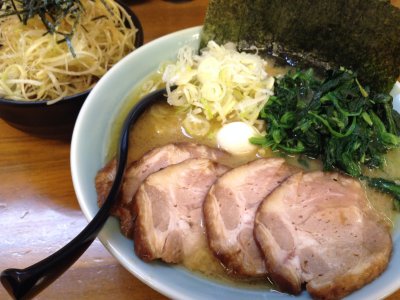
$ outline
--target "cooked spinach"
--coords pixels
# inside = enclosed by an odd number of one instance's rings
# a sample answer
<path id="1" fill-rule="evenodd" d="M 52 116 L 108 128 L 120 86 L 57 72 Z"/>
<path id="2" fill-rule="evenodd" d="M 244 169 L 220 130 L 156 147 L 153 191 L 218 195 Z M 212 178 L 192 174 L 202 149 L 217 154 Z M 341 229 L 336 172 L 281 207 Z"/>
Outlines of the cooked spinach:
<path id="1" fill-rule="evenodd" d="M 369 186 L 374 188 L 378 190 L 389 194 L 393 196 L 395 200 L 394 205 L 396 210 L 400 210 L 400 185 L 393 181 L 381 178 L 373 178 L 365 176 L 361 176 L 360 179 L 365 180 Z"/>
<path id="2" fill-rule="evenodd" d="M 360 84 L 355 73 L 342 69 L 334 71 L 329 71 L 325 80 L 318 79 L 314 74 L 313 69 L 305 71 L 292 71 L 276 81 L 274 88 L 274 95 L 270 98 L 260 114 L 260 118 L 265 120 L 267 125 L 265 136 L 251 138 L 252 143 L 293 154 L 303 154 L 313 158 L 318 158 L 322 160 L 325 170 L 339 170 L 359 179 L 362 175 L 362 165 L 372 168 L 381 167 L 384 161 L 384 156 L 388 150 L 400 146 L 400 140 L 396 123 L 397 113 L 392 108 L 392 96 L 374 92 Z M 395 191 L 400 200 L 400 187 L 393 188 L 393 182 L 366 180 L 370 185 L 381 189 Z"/>

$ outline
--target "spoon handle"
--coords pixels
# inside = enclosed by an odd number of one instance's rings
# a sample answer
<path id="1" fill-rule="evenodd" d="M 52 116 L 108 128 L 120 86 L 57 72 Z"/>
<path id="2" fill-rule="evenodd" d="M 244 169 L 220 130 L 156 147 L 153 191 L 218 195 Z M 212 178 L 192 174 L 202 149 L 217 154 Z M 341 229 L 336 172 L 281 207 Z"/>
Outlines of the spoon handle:
<path id="1" fill-rule="evenodd" d="M 0 276 L 1 282 L 11 296 L 17 299 L 25 299 L 33 297 L 49 285 L 68 269 L 85 251 L 92 243 L 108 218 L 111 210 L 121 186 L 127 158 L 130 126 L 137 120 L 147 107 L 161 98 L 166 93 L 165 89 L 160 89 L 144 97 L 129 113 L 122 128 L 117 157 L 118 164 L 115 179 L 112 185 L 109 193 L 104 203 L 98 212 L 92 220 L 81 232 L 81 233 L 66 245 L 55 253 L 31 266 L 24 269 L 7 269 L 2 272 Z"/>
<path id="2" fill-rule="evenodd" d="M 16 299 L 24 299 L 33 297 L 49 285 L 63 273 L 81 256 L 94 240 L 98 231 L 95 227 L 95 223 L 90 222 L 87 226 L 79 235 L 58 251 L 46 258 L 31 266 L 24 269 L 6 269 L 0 274 L 1 282 L 8 292 L 12 296 Z M 100 229 L 102 220 L 97 219 L 96 224 Z"/>

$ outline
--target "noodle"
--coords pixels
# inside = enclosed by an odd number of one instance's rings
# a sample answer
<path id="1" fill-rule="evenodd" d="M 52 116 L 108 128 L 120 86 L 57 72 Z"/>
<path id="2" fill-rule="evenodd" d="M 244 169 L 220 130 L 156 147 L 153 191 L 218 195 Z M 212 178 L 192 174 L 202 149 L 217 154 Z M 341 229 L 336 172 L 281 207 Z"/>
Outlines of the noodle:
<path id="1" fill-rule="evenodd" d="M 40 100 L 52 100 L 48 103 L 53 103 L 67 96 L 82 92 L 91 88 L 102 75 L 123 57 L 133 50 L 137 30 L 134 25 L 129 14 L 117 3 L 111 0 L 105 0 L 106 6 L 99 0 L 94 1 L 84 0 L 82 2 L 84 9 L 79 22 L 71 39 L 72 44 L 76 57 L 73 56 L 65 42 L 60 42 L 61 38 L 56 34 L 49 34 L 43 35 L 46 29 L 40 19 L 36 17 L 29 20 L 27 25 L 23 25 L 15 15 L 0 19 L 0 97 L 17 100 L 33 101 Z M 61 32 L 70 32 L 75 20 L 71 18 L 66 18 L 57 30 Z"/>

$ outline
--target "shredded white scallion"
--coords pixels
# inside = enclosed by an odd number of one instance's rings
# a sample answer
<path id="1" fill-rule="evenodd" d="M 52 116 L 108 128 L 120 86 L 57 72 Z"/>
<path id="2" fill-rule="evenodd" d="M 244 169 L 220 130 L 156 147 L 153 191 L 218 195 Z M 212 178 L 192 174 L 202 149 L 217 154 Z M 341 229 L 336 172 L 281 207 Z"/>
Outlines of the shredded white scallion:
<path id="1" fill-rule="evenodd" d="M 184 46 L 179 50 L 176 63 L 168 64 L 165 68 L 162 79 L 166 83 L 169 104 L 188 109 L 188 116 L 185 120 L 184 127 L 192 132 L 197 128 L 196 135 L 205 135 L 209 130 L 202 129 L 200 124 L 208 129 L 207 121 L 216 120 L 223 124 L 234 121 L 242 121 L 252 126 L 259 125 L 257 119 L 260 111 L 273 93 L 274 78 L 266 73 L 266 61 L 256 54 L 237 52 L 235 44 L 230 43 L 220 46 L 211 40 L 199 56 L 192 47 Z M 171 87 L 177 85 L 175 90 L 171 91 Z"/>
<path id="2" fill-rule="evenodd" d="M 83 10 L 80 20 L 72 37 L 72 45 L 76 54 L 76 58 L 71 54 L 65 42 L 59 42 L 60 36 L 42 33 L 47 31 L 39 17 L 30 19 L 27 25 L 23 25 L 16 15 L 0 18 L 0 96 L 11 99 L 27 101 L 50 100 L 49 104 L 56 102 L 63 97 L 82 92 L 91 88 L 105 72 L 127 54 L 133 50 L 137 31 L 129 14 L 117 3 L 111 0 L 82 0 Z M 74 23 L 73 19 L 66 17 L 57 30 L 61 32 L 69 32 Z M 105 1 L 105 6 L 101 1 Z"/>

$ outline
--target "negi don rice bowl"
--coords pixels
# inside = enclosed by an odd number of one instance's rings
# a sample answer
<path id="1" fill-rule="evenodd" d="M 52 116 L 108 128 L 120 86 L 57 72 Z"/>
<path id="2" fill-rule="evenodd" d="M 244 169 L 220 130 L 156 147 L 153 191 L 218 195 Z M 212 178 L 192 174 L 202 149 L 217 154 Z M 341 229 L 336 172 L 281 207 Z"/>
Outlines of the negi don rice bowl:
<path id="1" fill-rule="evenodd" d="M 130 14 L 117 2 L 111 0 L 99 1 L 72 1 L 29 1 L 25 3 L 18 1 L 1 1 L 0 9 L 0 98 L 33 103 L 44 100 L 51 104 L 63 99 L 90 90 L 101 77 L 119 60 L 138 46 L 136 39 L 137 30 Z"/>
<path id="2" fill-rule="evenodd" d="M 357 299 L 374 299 L 384 297 L 398 289 L 398 223 L 398 163 L 399 156 L 398 113 L 393 110 L 393 97 L 399 97 L 398 82 L 391 92 L 364 84 L 355 70 L 341 66 L 327 71 L 278 64 L 276 59 L 251 46 L 245 51 L 239 51 L 236 43 L 219 43 L 210 39 L 198 53 L 201 28 L 193 28 L 164 37 L 143 47 L 106 75 L 90 96 L 78 120 L 72 143 L 72 169 L 75 188 L 82 208 L 88 219 L 92 218 L 107 196 L 116 171 L 115 147 L 122 121 L 132 107 L 145 95 L 160 88 L 166 87 L 165 95 L 158 103 L 151 105 L 131 129 L 128 163 L 119 197 L 112 211 L 114 217 L 99 237 L 125 267 L 149 285 L 173 298 L 192 298 L 263 299 L 267 296 L 282 298 L 298 294 L 300 298 L 333 299 L 346 297 Z M 101 98 L 119 98 L 125 101 L 115 100 L 94 112 L 90 110 Z M 95 121 L 98 132 L 91 135 L 91 146 L 80 146 Z M 129 81 L 121 81 L 135 64 L 139 71 Z M 119 81 L 119 92 L 108 90 Z M 82 168 L 84 161 L 91 168 Z M 102 133 L 108 131 L 108 140 Z"/>

